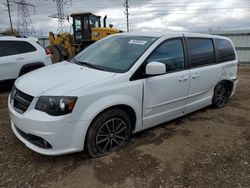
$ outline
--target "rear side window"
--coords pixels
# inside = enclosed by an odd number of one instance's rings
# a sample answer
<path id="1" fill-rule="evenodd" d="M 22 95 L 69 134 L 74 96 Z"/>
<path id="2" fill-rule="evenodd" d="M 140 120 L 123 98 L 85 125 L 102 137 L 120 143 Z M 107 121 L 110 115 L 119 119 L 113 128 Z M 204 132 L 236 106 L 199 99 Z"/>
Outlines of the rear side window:
<path id="1" fill-rule="evenodd" d="M 32 52 L 37 50 L 36 49 L 34 46 L 27 42 L 23 41 L 0 41 L 0 57 L 6 56 L 19 54 Z"/>
<path id="2" fill-rule="evenodd" d="M 214 48 L 212 39 L 194 38 L 187 38 L 188 42 L 190 58 L 190 67 L 196 67 L 215 63 L 215 59 Z"/>
<path id="3" fill-rule="evenodd" d="M 215 44 L 217 52 L 218 61 L 219 63 L 222 62 L 228 61 L 235 60 L 236 56 L 235 55 L 234 49 L 230 41 L 229 40 L 221 39 L 215 39 Z"/>
<path id="4" fill-rule="evenodd" d="M 34 46 L 27 42 L 19 41 L 17 42 L 18 46 L 18 52 L 21 53 L 26 53 L 36 51 L 36 48 Z"/>

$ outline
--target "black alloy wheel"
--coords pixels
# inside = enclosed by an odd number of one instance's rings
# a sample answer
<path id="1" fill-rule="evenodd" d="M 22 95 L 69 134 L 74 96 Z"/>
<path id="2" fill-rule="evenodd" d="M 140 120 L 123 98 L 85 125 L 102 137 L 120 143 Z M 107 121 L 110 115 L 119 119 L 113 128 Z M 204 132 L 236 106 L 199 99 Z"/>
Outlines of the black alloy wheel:
<path id="1" fill-rule="evenodd" d="M 99 115 L 98 116 L 93 122 L 90 127 L 87 134 L 86 143 L 87 150 L 91 157 L 97 157 L 109 154 L 110 153 L 119 149 L 126 144 L 129 138 L 131 130 L 131 121 L 129 115 L 124 111 L 120 109 L 116 108 L 112 109 L 110 109 Z"/>
<path id="2" fill-rule="evenodd" d="M 228 90 L 228 86 L 225 82 L 221 82 L 223 83 L 218 84 L 215 89 L 213 100 L 213 106 L 217 108 L 220 108 L 226 105 L 227 102 L 230 95 L 229 88 Z"/>
<path id="3" fill-rule="evenodd" d="M 112 118 L 103 124 L 100 128 L 96 136 L 96 144 L 98 151 L 104 153 L 108 153 L 114 151 L 124 144 L 127 138 L 127 126 L 123 120 L 121 119 L 116 118 Z"/>

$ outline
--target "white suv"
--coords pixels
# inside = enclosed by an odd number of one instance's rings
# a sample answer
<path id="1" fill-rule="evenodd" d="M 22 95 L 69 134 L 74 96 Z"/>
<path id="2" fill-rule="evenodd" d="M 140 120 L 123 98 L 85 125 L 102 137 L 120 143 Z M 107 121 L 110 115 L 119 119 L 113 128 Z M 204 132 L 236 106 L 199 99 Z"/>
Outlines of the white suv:
<path id="1" fill-rule="evenodd" d="M 14 80 L 18 77 L 26 73 L 39 68 L 43 67 L 43 66 L 51 64 L 50 54 L 49 50 L 45 49 L 38 43 L 38 39 L 29 37 L 13 36 L 0 36 L 0 86 L 10 82 Z"/>
<path id="2" fill-rule="evenodd" d="M 11 120 L 11 125 L 15 135 L 31 149 L 44 155 L 57 155 L 80 151 L 86 147 L 89 154 L 93 157 L 105 155 L 120 148 L 128 141 L 130 133 L 134 133 L 182 116 L 212 104 L 216 109 L 224 106 L 230 97 L 234 94 L 237 83 L 237 67 L 238 63 L 234 47 L 231 41 L 224 37 L 200 34 L 181 33 L 157 34 L 123 33 L 110 36 L 95 43 L 80 53 L 70 62 L 63 62 L 49 66 L 32 73 L 23 76 L 16 81 L 8 102 Z"/>

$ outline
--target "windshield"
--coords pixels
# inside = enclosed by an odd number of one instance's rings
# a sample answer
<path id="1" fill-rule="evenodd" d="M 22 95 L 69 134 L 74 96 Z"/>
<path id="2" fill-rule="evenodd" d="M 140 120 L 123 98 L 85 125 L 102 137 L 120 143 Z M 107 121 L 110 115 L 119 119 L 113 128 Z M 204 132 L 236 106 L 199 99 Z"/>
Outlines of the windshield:
<path id="1" fill-rule="evenodd" d="M 77 55 L 74 59 L 76 63 L 85 65 L 93 65 L 88 67 L 90 67 L 113 72 L 125 72 L 129 70 L 139 58 L 152 44 L 158 38 L 154 37 L 133 36 L 117 35 L 113 35 L 106 38 L 95 43 Z"/>
<path id="2" fill-rule="evenodd" d="M 99 21 L 98 17 L 92 16 L 91 15 L 89 19 L 90 21 L 89 20 L 90 27 L 99 27 Z"/>

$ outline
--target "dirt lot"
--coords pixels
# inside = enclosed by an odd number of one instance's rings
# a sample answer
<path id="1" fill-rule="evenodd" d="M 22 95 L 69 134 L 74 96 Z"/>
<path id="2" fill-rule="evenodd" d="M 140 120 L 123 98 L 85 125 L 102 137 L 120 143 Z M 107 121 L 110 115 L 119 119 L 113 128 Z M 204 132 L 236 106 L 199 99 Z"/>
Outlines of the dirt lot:
<path id="1" fill-rule="evenodd" d="M 24 146 L 11 132 L 6 101 L 7 99 L 8 91 L 4 91 L 0 93 L 0 187 L 52 187 L 59 188 L 63 186 L 68 187 L 185 187 L 250 187 L 250 67 L 245 66 L 241 68 L 239 86 L 235 96 L 232 98 L 227 106 L 219 110 L 209 107 L 200 111 L 174 121 L 134 135 L 127 146 L 120 151 L 108 156 L 96 159 L 90 159 L 83 153 L 74 154 L 56 157 L 47 157 L 33 152 Z"/>

